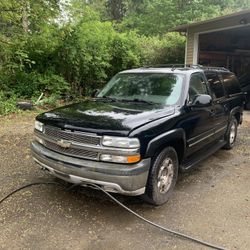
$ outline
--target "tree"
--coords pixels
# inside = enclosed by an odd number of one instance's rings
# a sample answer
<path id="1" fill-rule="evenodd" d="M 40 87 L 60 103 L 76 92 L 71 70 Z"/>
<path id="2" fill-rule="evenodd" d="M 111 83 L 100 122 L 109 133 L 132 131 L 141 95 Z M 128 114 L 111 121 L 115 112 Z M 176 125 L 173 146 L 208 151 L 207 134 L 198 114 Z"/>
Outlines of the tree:
<path id="1" fill-rule="evenodd" d="M 124 19 L 122 26 L 122 29 L 136 29 L 140 33 L 148 36 L 157 35 L 164 35 L 170 29 L 180 24 L 193 22 L 208 19 L 222 14 L 229 13 L 245 8 L 250 7 L 249 0 L 244 0 L 243 2 L 239 0 L 187 0 L 144 0 L 143 2 L 137 3 L 137 8 L 127 11 L 128 15 Z M 131 5 L 133 3 L 130 1 Z"/>
<path id="2" fill-rule="evenodd" d="M 110 16 L 111 20 L 114 20 L 120 22 L 122 21 L 124 16 L 126 12 L 126 6 L 125 1 L 121 0 L 107 0 L 107 3 L 106 3 L 108 15 Z"/>
<path id="3" fill-rule="evenodd" d="M 39 31 L 39 27 L 46 23 L 54 21 L 60 11 L 60 0 L 22 0 L 18 1 L 12 0 L 2 0 L 0 3 L 0 8 L 1 14 L 0 18 L 1 22 L 1 33 L 7 36 L 11 36 L 15 35 L 20 34 L 22 28 L 24 33 L 33 32 Z"/>
<path id="4" fill-rule="evenodd" d="M 245 8 L 250 7 L 249 0 L 137 0 L 7 0 L 0 0 L 0 81 L 1 97 L 4 102 L 13 94 L 19 97 L 35 97 L 43 91 L 51 95 L 59 95 L 64 92 L 69 92 L 68 85 L 77 94 L 89 95 L 94 88 L 102 87 L 106 80 L 121 70 L 142 65 L 148 65 L 166 63 L 183 63 L 186 38 L 176 33 L 167 32 L 173 27 L 180 24 L 207 19 L 218 15 L 230 13 Z"/>

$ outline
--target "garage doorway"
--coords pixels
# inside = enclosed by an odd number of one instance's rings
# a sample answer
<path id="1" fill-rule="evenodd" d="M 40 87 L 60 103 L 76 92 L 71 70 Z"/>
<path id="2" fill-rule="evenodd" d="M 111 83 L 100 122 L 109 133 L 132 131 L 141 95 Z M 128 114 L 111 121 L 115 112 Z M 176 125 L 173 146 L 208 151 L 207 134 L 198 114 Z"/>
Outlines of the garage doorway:
<path id="1" fill-rule="evenodd" d="M 250 26 L 245 26 L 245 27 L 230 29 L 209 33 L 199 35 L 199 45 L 198 62 L 203 65 L 210 66 L 214 66 L 225 67 L 229 69 L 235 73 L 239 77 L 248 72 L 250 72 Z"/>
<path id="2" fill-rule="evenodd" d="M 213 66 L 224 67 L 229 69 L 237 75 L 241 85 L 243 91 L 250 93 L 250 25 L 241 27 L 213 32 L 203 34 L 199 34 L 199 40 L 198 63 L 202 65 L 209 66 Z M 249 104 L 248 110 L 250 108 L 250 96 L 248 96 Z"/>

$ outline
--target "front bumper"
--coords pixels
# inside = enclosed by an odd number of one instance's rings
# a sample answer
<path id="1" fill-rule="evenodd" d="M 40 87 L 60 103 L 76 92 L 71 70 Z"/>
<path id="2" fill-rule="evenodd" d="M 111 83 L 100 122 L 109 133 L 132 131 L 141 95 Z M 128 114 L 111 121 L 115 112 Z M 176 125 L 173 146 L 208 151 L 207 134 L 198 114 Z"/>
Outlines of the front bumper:
<path id="1" fill-rule="evenodd" d="M 35 161 L 45 169 L 55 176 L 66 181 L 84 186 L 87 186 L 92 183 L 99 185 L 106 191 L 135 196 L 143 194 L 145 191 L 150 165 L 150 158 L 141 160 L 139 163 L 133 164 L 123 164 L 109 163 L 87 160 L 81 159 L 60 154 L 46 148 L 42 145 L 35 141 L 30 144 L 31 146 L 32 154 Z"/>

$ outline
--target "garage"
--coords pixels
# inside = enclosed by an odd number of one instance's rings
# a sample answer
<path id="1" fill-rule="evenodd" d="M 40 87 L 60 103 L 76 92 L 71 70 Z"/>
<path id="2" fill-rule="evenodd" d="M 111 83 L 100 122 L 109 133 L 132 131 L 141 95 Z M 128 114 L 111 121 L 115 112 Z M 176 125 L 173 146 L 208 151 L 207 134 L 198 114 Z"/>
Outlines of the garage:
<path id="1" fill-rule="evenodd" d="M 174 30 L 186 35 L 187 39 L 186 45 L 185 64 L 200 64 L 206 66 L 224 67 L 229 69 L 237 75 L 243 91 L 248 93 L 247 98 L 246 108 L 250 110 L 250 9 L 228 15 L 200 22 L 183 25 L 176 27 Z"/>

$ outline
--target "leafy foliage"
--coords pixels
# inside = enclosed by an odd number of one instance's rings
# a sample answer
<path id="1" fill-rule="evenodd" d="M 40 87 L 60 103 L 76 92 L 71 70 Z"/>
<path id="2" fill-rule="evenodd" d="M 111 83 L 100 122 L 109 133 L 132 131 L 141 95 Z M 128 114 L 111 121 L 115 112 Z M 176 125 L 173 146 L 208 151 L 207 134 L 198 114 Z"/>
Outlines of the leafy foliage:
<path id="1" fill-rule="evenodd" d="M 168 33 L 162 37 L 155 36 L 153 37 L 143 37 L 140 41 L 140 46 L 142 50 L 142 60 L 144 65 L 168 64 L 175 63 L 175 64 L 179 63 L 183 63 L 183 59 L 185 51 L 185 37 L 184 37 L 177 33 Z"/>
<path id="2" fill-rule="evenodd" d="M 0 116 L 2 115 L 6 115 L 12 112 L 16 111 L 16 97 L 14 96 L 10 96 L 6 95 L 3 91 L 0 91 Z"/>
<path id="3" fill-rule="evenodd" d="M 68 0 L 62 1 L 58 0 L 1 0 L 0 6 L 0 113 L 4 114 L 14 111 L 16 98 L 30 98 L 34 101 L 43 91 L 45 95 L 44 102 L 55 103 L 55 100 L 65 95 L 84 96 L 90 95 L 93 90 L 102 87 L 108 79 L 118 72 L 124 69 L 146 65 L 168 63 L 182 63 L 184 59 L 185 38 L 179 34 L 167 32 L 171 28 L 179 24 L 204 19 L 250 7 L 249 0 L 198 0 L 194 1 L 172 0 Z"/>
<path id="4" fill-rule="evenodd" d="M 19 81 L 12 86 L 10 86 L 15 95 L 19 97 L 30 98 L 33 96 L 39 96 L 43 91 L 46 95 L 50 95 L 53 94 L 59 96 L 66 92 L 70 90 L 69 84 L 64 80 L 64 78 L 51 72 L 47 72 L 43 74 L 40 74 L 34 71 L 28 73 L 20 71 L 16 75 L 18 79 L 16 80 Z"/>

